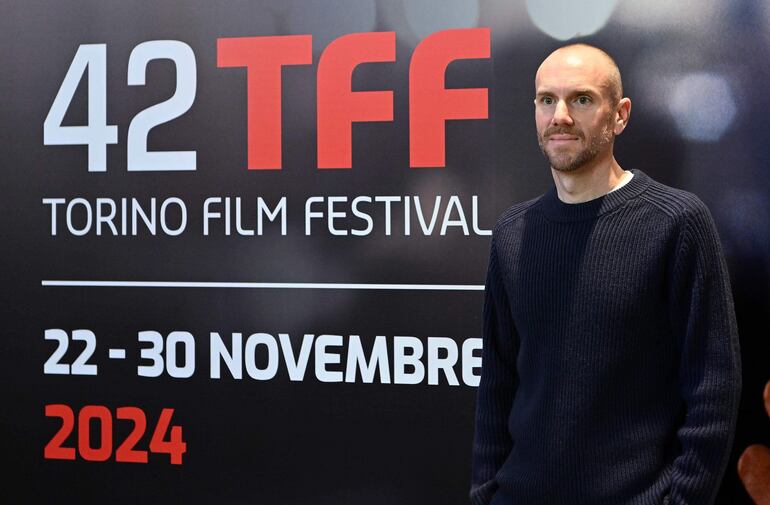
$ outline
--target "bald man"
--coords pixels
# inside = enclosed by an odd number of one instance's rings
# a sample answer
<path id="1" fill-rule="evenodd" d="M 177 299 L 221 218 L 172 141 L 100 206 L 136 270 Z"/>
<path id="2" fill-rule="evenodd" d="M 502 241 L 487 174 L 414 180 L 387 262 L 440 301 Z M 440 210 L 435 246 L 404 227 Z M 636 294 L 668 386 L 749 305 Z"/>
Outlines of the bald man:
<path id="1" fill-rule="evenodd" d="M 514 205 L 501 215 L 493 231 L 484 302 L 482 374 L 478 390 L 471 495 L 473 505 L 685 504 L 706 505 L 714 502 L 731 450 L 741 385 L 738 337 L 727 268 L 712 217 L 703 203 L 694 194 L 660 184 L 638 169 L 624 171 L 613 155 L 614 138 L 623 132 L 630 118 L 631 100 L 623 96 L 620 73 L 613 59 L 599 48 L 578 43 L 558 49 L 543 61 L 535 77 L 535 120 L 539 144 L 550 165 L 555 187 L 540 197 Z"/>

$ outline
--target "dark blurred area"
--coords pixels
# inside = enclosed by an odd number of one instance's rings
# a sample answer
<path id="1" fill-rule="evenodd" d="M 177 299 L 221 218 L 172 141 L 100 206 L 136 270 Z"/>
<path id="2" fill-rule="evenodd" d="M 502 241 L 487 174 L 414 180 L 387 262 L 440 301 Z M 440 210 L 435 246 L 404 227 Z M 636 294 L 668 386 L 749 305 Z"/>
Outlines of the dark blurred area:
<path id="1" fill-rule="evenodd" d="M 430 201 L 437 195 L 458 195 L 470 209 L 470 197 L 479 195 L 479 226 L 489 229 L 508 206 L 543 193 L 554 184 L 534 134 L 534 71 L 549 52 L 567 42 L 582 41 L 602 47 L 617 60 L 632 107 L 630 125 L 616 143 L 616 158 L 625 169 L 638 168 L 663 183 L 693 192 L 707 204 L 716 221 L 730 270 L 743 357 L 743 392 L 733 453 L 717 501 L 720 505 L 751 504 L 735 472 L 737 459 L 750 443 L 770 444 L 770 423 L 763 409 L 762 388 L 770 377 L 770 156 L 770 0 L 582 0 L 297 0 L 209 2 L 83 1 L 1 2 L 0 140 L 3 178 L 2 227 L 5 286 L 1 298 L 7 327 L 0 347 L 7 365 L 0 375 L 10 392 L 0 414 L 8 454 L 18 455 L 29 495 L 9 490 L 14 502 L 45 502 L 56 494 L 79 493 L 85 502 L 133 503 L 149 493 L 173 503 L 201 500 L 237 503 L 265 497 L 265 503 L 377 503 L 465 503 L 469 484 L 475 389 L 470 387 L 291 383 L 284 377 L 267 383 L 140 381 L 132 370 L 105 372 L 95 384 L 42 376 L 42 363 L 51 351 L 42 340 L 43 327 L 90 325 L 117 340 L 141 328 L 271 332 L 448 336 L 458 341 L 479 336 L 482 293 L 227 291 L 45 290 L 41 279 L 80 279 L 483 284 L 490 237 L 451 230 L 444 236 L 405 235 L 397 219 L 390 237 L 379 226 L 367 237 L 331 237 L 324 229 L 305 237 L 302 203 L 311 195 L 418 195 Z M 204 400 L 211 410 L 190 416 L 191 462 L 179 472 L 130 470 L 133 487 L 117 498 L 113 490 L 127 485 L 124 470 L 106 465 L 52 466 L 37 451 L 47 435 L 42 405 L 49 401 L 162 403 L 163 398 L 194 412 Z M 178 237 L 50 236 L 50 214 L 41 198 L 180 197 L 194 210 L 209 195 L 289 200 L 288 235 L 269 233 L 261 237 L 201 236 L 201 214 L 191 212 L 188 232 Z M 453 61 L 446 73 L 446 87 L 489 87 L 489 119 L 446 123 L 446 168 L 409 168 L 409 62 L 416 44 L 442 28 L 492 28 L 492 59 Z M 316 72 L 321 51 L 335 38 L 348 33 L 387 30 L 397 32 L 396 62 L 360 65 L 351 77 L 353 90 L 393 90 L 394 121 L 353 124 L 353 169 L 316 169 Z M 313 34 L 313 64 L 283 68 L 283 168 L 278 171 L 246 171 L 246 70 L 217 68 L 217 37 Z M 185 115 L 151 129 L 149 150 L 197 150 L 197 171 L 188 173 L 134 173 L 126 171 L 126 135 L 135 114 L 174 94 L 175 68 L 167 61 L 152 61 L 147 68 L 147 86 L 126 86 L 126 68 L 131 49 L 145 40 L 179 39 L 190 45 L 196 57 L 198 86 L 194 104 Z M 119 126 L 118 144 L 107 146 L 107 173 L 88 173 L 86 147 L 42 145 L 42 124 L 79 44 L 107 43 L 107 122 Z M 64 122 L 79 126 L 87 121 L 87 91 L 82 80 Z M 84 472 L 96 472 L 104 485 L 83 492 Z M 305 454 L 313 469 L 298 466 L 292 454 Z M 231 433 L 250 435 L 234 442 Z"/>

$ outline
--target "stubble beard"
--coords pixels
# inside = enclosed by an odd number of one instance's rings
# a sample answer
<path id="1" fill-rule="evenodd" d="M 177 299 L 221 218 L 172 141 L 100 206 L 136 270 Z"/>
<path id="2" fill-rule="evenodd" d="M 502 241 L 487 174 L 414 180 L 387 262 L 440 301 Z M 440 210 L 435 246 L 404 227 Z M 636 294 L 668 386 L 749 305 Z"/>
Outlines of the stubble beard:
<path id="1" fill-rule="evenodd" d="M 603 127 L 601 132 L 591 138 L 589 145 L 573 156 L 566 152 L 558 153 L 549 153 L 545 146 L 547 137 L 556 134 L 565 134 L 577 136 L 581 140 L 585 140 L 585 135 L 581 130 L 561 127 L 556 127 L 548 128 L 538 135 L 538 141 L 541 150 L 553 169 L 562 172 L 571 172 L 579 169 L 594 160 L 598 154 L 614 141 L 614 133 L 611 123 L 611 117 Z"/>

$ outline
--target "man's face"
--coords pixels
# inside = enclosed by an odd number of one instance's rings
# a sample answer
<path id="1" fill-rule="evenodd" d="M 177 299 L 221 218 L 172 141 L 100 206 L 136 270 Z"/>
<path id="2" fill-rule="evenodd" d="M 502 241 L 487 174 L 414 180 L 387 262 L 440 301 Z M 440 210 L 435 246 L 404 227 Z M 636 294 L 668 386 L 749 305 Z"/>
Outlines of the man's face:
<path id="1" fill-rule="evenodd" d="M 565 54 L 554 53 L 543 62 L 536 76 L 535 116 L 540 148 L 555 170 L 567 172 L 576 170 L 591 163 L 600 155 L 612 151 L 615 134 L 614 130 L 616 115 L 615 107 L 610 93 L 605 62 L 599 56 L 587 51 L 566 51 Z"/>

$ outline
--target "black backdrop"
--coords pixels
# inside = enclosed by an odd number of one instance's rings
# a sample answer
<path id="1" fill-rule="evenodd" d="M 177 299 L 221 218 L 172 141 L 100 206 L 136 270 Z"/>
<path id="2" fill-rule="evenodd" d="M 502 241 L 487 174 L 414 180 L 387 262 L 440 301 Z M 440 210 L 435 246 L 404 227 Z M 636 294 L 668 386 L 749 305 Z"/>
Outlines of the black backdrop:
<path id="1" fill-rule="evenodd" d="M 761 387 L 768 378 L 767 318 L 769 269 L 767 121 L 767 68 L 739 60 L 749 52 L 766 61 L 770 27 L 767 9 L 753 2 L 709 2 L 678 9 L 653 2 L 643 17 L 626 1 L 586 9 L 604 24 L 563 11 L 563 24 L 576 31 L 565 36 L 562 24 L 543 26 L 533 2 L 296 2 L 3 2 L 1 98 L 3 279 L 2 404 L 3 453 L 12 465 L 0 493 L 7 503 L 157 503 L 464 503 L 468 487 L 482 293 L 490 230 L 497 215 L 510 204 L 541 194 L 553 183 L 535 141 L 531 102 L 534 70 L 545 55 L 574 34 L 615 54 L 634 105 L 630 129 L 617 142 L 618 157 L 624 168 L 640 168 L 665 183 L 694 191 L 712 208 L 730 263 L 744 360 L 744 393 L 734 454 L 720 496 L 721 503 L 749 503 L 735 476 L 735 459 L 750 442 L 770 442 L 770 426 L 761 409 Z M 446 70 L 446 88 L 488 88 L 489 118 L 447 122 L 445 168 L 409 167 L 409 62 L 418 42 L 441 29 L 491 27 L 491 57 L 453 61 Z M 316 77 L 320 55 L 333 39 L 352 32 L 395 31 L 395 62 L 362 64 L 352 74 L 352 90 L 393 90 L 393 120 L 353 125 L 351 169 L 316 168 Z M 217 38 L 312 34 L 312 64 L 283 67 L 282 76 L 282 169 L 247 170 L 247 69 L 217 68 Z M 55 145 L 42 128 L 80 45 L 103 44 L 106 52 L 106 125 L 117 125 L 117 142 L 106 146 L 105 172 L 89 171 L 87 146 Z M 146 65 L 146 85 L 128 85 L 128 60 L 136 45 L 157 40 L 184 41 L 194 54 L 197 87 L 189 111 L 149 131 L 149 151 L 196 151 L 195 171 L 128 171 L 128 129 L 137 114 L 175 94 L 177 69 L 167 58 Z M 101 427 L 95 420 L 79 431 L 78 416 L 86 406 L 104 406 L 112 420 L 114 449 L 130 435 L 132 422 L 118 419 L 118 407 L 137 406 L 146 414 L 147 426 L 135 449 L 147 451 L 162 408 L 174 408 L 171 424 L 181 426 L 187 450 L 178 466 L 167 455 L 149 452 L 147 464 L 120 462 L 113 449 L 106 461 L 87 461 L 79 449 L 74 461 L 44 458 L 44 451 L 63 422 L 44 413 L 49 404 L 65 404 L 73 411 L 76 424 L 62 446 L 76 448 L 87 431 L 92 449 L 100 445 Z M 83 198 L 96 213 L 97 199 L 135 198 L 145 208 L 175 197 L 187 207 L 187 225 L 181 234 L 149 233 L 140 225 L 137 235 L 90 230 L 80 237 L 67 230 L 66 209 L 74 199 Z M 195 343 L 195 370 L 190 377 L 140 377 L 136 367 L 149 365 L 136 334 L 144 330 L 190 332 Z M 323 217 L 313 221 L 311 235 L 306 234 L 305 202 L 312 197 L 347 196 L 336 209 L 349 213 L 334 224 L 341 229 L 363 229 L 366 223 L 352 215 L 349 201 L 358 196 L 395 196 L 391 234 L 385 234 L 385 206 L 369 204 L 374 226 L 367 236 L 331 234 Z M 272 207 L 285 196 L 287 227 L 267 222 L 261 236 L 225 235 L 221 219 L 204 235 L 203 202 L 210 197 L 241 197 L 244 227 L 254 227 L 258 196 Z M 209 348 L 213 331 L 229 346 L 232 332 L 276 342 L 272 359 L 267 345 L 256 345 L 254 367 L 264 370 L 277 355 L 278 370 L 267 381 L 250 378 L 246 365 L 238 380 L 222 364 L 222 378 L 211 378 Z M 355 334 L 367 359 L 384 345 L 391 384 L 378 371 L 368 383 L 358 371 L 350 383 L 319 380 L 319 335 L 332 335 L 328 371 L 345 373 Z M 86 344 L 70 338 L 74 329 L 91 329 L 97 345 L 88 363 L 98 365 L 97 375 L 43 373 L 58 343 L 44 338 L 46 329 L 64 329 L 69 348 L 58 362 L 73 364 Z M 415 384 L 395 383 L 395 344 L 400 341 L 421 349 L 424 374 Z M 425 236 L 412 207 L 410 235 L 404 230 L 403 198 L 419 196 L 429 217 L 437 195 L 442 196 L 435 230 Z M 287 334 L 296 357 L 307 333 L 314 339 L 303 380 L 290 379 L 279 334 Z M 67 109 L 63 125 L 89 125 L 89 88 L 84 74 Z M 451 196 L 461 204 L 470 232 L 456 225 L 439 232 Z M 443 370 L 432 380 L 428 369 L 443 359 L 456 361 L 449 376 Z M 85 226 L 85 204 L 72 205 L 73 227 Z M 65 199 L 57 208 L 57 235 L 52 234 L 52 206 L 43 199 Z M 176 281 L 174 287 L 132 286 L 125 282 Z M 170 206 L 169 226 L 179 225 L 178 207 Z M 478 204 L 478 229 L 472 228 L 474 195 Z M 125 359 L 110 358 L 109 349 L 124 349 Z M 88 286 L 82 281 L 105 281 L 112 286 Z M 459 220 L 457 206 L 447 217 Z"/>

